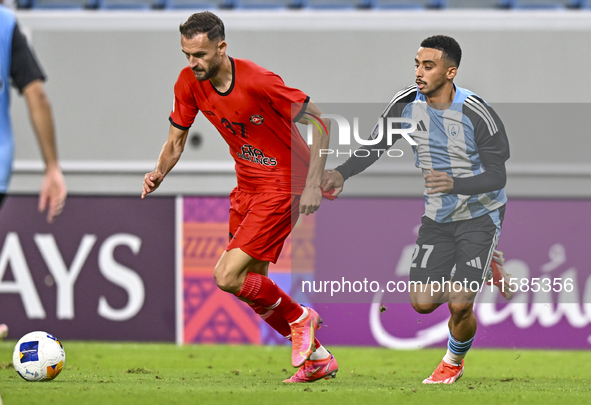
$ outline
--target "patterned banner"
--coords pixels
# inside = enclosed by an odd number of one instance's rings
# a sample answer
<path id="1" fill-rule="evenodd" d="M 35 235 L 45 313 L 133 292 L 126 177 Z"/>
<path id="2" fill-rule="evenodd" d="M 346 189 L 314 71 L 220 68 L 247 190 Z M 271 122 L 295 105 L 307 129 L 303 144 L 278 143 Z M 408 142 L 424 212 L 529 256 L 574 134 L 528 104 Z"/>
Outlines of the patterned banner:
<path id="1" fill-rule="evenodd" d="M 229 199 L 213 197 L 186 197 L 183 201 L 183 245 L 184 343 L 221 343 L 284 344 L 285 340 L 260 319 L 248 306 L 233 296 L 218 289 L 213 278 L 213 271 L 228 242 Z M 314 247 L 312 241 L 314 234 L 314 217 L 305 217 L 300 220 L 287 240 L 277 263 L 270 266 L 270 276 L 280 287 L 289 292 L 291 281 L 292 263 L 296 263 L 303 273 L 312 273 L 314 264 Z"/>

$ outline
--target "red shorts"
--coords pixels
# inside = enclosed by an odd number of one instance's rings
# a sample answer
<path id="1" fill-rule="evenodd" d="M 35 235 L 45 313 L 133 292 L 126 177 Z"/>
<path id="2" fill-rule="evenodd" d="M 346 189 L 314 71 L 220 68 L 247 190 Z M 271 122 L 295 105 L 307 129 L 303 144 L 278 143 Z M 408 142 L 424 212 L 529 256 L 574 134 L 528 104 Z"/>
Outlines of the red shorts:
<path id="1" fill-rule="evenodd" d="M 299 210 L 300 196 L 288 194 L 264 193 L 248 193 L 235 188 L 230 195 L 231 202 L 229 223 L 230 241 L 226 249 L 228 251 L 235 248 L 239 248 L 253 258 L 263 261 L 276 262 L 280 254 L 285 240 L 289 235 L 299 216 Z"/>

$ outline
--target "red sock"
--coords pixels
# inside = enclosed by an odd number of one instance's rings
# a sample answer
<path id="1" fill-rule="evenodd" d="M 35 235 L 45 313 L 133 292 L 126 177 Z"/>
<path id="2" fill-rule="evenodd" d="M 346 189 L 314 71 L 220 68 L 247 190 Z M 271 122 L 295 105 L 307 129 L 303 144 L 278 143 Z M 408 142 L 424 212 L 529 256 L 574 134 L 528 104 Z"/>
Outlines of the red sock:
<path id="1" fill-rule="evenodd" d="M 250 304 L 250 306 L 256 313 L 260 315 L 263 320 L 267 323 L 282 336 L 290 339 L 291 330 L 289 325 L 287 321 L 277 312 L 273 310 L 269 310 L 263 307 L 256 304 Z M 317 338 L 315 338 L 315 349 L 319 348 L 321 344 Z"/>
<path id="2" fill-rule="evenodd" d="M 287 321 L 277 312 L 273 310 L 269 310 L 263 307 L 256 304 L 250 304 L 251 308 L 267 323 L 282 336 L 288 338 L 291 333 L 290 327 Z"/>
<path id="3" fill-rule="evenodd" d="M 296 302 L 292 302 L 291 297 L 278 287 L 270 278 L 256 273 L 248 272 L 241 290 L 236 296 L 242 298 L 267 309 L 271 309 L 280 314 L 282 318 L 288 322 L 294 322 L 303 314 L 303 308 Z"/>

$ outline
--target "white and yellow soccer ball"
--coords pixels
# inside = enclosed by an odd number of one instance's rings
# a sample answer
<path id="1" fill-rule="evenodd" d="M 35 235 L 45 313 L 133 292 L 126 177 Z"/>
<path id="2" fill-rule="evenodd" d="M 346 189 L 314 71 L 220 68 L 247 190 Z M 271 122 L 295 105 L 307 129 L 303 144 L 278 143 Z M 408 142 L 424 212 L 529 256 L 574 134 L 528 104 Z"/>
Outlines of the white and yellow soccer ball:
<path id="1" fill-rule="evenodd" d="M 46 381 L 53 380 L 61 371 L 65 363 L 65 351 L 60 341 L 52 335 L 48 333 L 40 331 L 36 331 L 27 334 L 18 341 L 13 352 L 13 364 L 16 371 L 21 377 L 27 381 Z"/>

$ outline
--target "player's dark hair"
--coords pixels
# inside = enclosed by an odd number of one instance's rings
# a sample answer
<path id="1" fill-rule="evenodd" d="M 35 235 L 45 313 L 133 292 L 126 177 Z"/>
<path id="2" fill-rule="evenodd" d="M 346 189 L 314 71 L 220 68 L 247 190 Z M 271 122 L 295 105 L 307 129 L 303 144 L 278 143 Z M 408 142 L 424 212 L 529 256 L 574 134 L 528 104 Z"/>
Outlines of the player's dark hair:
<path id="1" fill-rule="evenodd" d="M 185 37 L 189 39 L 193 38 L 196 34 L 206 33 L 209 40 L 212 41 L 217 39 L 221 40 L 225 40 L 225 31 L 223 21 L 218 16 L 208 11 L 201 12 L 191 15 L 186 22 L 182 23 L 179 27 L 180 33 Z"/>
<path id="2" fill-rule="evenodd" d="M 460 46 L 456 40 L 448 36 L 440 35 L 437 35 L 424 39 L 420 45 L 421 47 L 428 48 L 436 49 L 442 51 L 442 58 L 447 60 L 455 67 L 459 67 L 461 59 L 462 53 Z"/>

